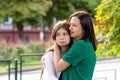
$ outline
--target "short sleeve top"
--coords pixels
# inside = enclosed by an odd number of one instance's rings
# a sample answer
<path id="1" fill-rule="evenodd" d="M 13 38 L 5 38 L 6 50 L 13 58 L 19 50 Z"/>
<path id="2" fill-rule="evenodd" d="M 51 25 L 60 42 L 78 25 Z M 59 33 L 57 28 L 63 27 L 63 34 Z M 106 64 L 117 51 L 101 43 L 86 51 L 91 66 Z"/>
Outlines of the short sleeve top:
<path id="1" fill-rule="evenodd" d="M 79 40 L 73 43 L 73 44 L 69 50 L 65 54 L 62 58 L 63 60 L 71 64 L 71 66 L 67 68 L 67 69 L 63 71 L 63 75 L 62 79 L 65 80 L 91 80 L 92 78 L 92 76 L 93 74 L 96 61 L 96 55 L 93 47 L 91 41 L 90 43 L 89 39 L 85 40 Z"/>

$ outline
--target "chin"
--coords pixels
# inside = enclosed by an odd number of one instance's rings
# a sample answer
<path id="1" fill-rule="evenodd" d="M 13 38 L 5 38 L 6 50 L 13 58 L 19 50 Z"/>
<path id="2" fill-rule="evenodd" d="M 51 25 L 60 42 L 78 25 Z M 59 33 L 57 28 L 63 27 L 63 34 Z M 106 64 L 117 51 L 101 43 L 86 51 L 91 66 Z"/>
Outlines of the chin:
<path id="1" fill-rule="evenodd" d="M 71 37 L 74 37 L 74 35 L 71 35 Z"/>

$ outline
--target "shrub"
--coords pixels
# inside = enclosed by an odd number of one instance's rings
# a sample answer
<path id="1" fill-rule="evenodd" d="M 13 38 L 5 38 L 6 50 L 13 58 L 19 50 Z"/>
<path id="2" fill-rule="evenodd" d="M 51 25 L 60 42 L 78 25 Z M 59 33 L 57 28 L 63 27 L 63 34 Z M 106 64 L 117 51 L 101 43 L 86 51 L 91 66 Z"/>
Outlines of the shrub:
<path id="1" fill-rule="evenodd" d="M 27 44 L 23 42 L 17 43 L 8 44 L 4 42 L 1 42 L 0 45 L 0 59 L 11 59 L 12 60 L 16 58 L 18 59 L 20 55 L 21 54 L 25 54 L 40 53 L 44 53 L 46 49 L 46 47 L 45 42 L 35 41 L 33 41 Z"/>

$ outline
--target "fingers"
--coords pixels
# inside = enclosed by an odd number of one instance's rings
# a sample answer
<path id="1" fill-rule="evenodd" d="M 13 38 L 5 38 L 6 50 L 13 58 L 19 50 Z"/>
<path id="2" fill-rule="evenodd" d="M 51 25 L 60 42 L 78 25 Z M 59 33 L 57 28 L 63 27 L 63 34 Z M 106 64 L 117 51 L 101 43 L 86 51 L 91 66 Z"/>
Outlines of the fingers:
<path id="1" fill-rule="evenodd" d="M 42 68 L 43 70 L 46 66 L 45 63 L 45 59 L 43 57 L 42 60 Z"/>

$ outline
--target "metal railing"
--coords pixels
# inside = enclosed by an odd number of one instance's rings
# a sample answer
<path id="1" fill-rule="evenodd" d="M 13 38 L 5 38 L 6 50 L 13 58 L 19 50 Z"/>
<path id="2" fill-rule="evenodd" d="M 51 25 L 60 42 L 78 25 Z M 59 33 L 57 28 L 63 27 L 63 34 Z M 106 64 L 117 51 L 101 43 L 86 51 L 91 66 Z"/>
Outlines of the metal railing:
<path id="1" fill-rule="evenodd" d="M 20 68 L 20 80 L 22 80 L 22 74 L 24 71 L 23 70 L 24 62 L 24 58 L 31 56 L 40 57 L 44 55 L 42 54 L 21 54 L 20 57 L 20 61 L 19 63 L 17 59 L 14 60 L 14 80 L 17 80 L 18 76 L 17 78 L 18 69 L 18 65 Z M 95 72 L 103 74 L 101 73 L 106 72 L 108 74 L 112 73 L 112 79 L 117 80 L 118 80 L 118 68 L 120 65 L 117 65 L 117 68 L 115 67 L 116 65 L 112 66 L 114 67 L 107 69 L 109 68 L 97 70 Z M 7 63 L 8 69 L 8 74 L 7 72 L 8 76 L 8 80 L 10 80 L 11 70 L 11 65 L 10 67 L 11 61 L 12 60 L 6 59 L 2 59 L 1 61 L 0 59 L 0 63 Z M 102 65 L 104 67 L 103 63 L 104 64 L 110 64 L 111 67 L 112 64 L 110 63 L 115 63 L 113 64 L 117 63 L 116 64 L 120 63 L 120 59 L 119 61 L 117 60 L 118 61 L 114 61 L 110 62 L 112 61 L 107 62 L 103 62 L 99 61 L 101 62 L 96 64 L 98 65 Z M 102 76 L 94 77 L 93 80 L 108 80 L 108 76 L 104 75 Z M 29 65 L 29 64 L 27 61 L 25 65 Z M 32 64 L 32 65 L 36 65 L 37 64 Z M 38 64 L 39 66 L 40 64 L 41 63 Z M 34 74 L 36 73 L 31 73 Z M 27 74 L 29 74 L 28 72 Z"/>
<path id="2" fill-rule="evenodd" d="M 8 80 L 10 80 L 10 72 L 11 74 L 10 68 L 11 60 L 9 59 L 2 59 L 1 61 L 0 59 L 0 63 L 4 63 L 7 62 L 8 70 Z"/>
<path id="3" fill-rule="evenodd" d="M 23 68 L 22 69 L 23 65 L 23 61 L 24 59 L 22 58 L 30 56 L 35 56 L 42 57 L 43 55 L 43 53 L 39 54 L 21 54 L 20 57 L 20 80 L 22 80 L 22 76 Z M 25 65 L 30 65 L 28 63 Z M 40 66 L 40 63 L 39 64 Z M 34 63 L 34 65 L 35 65 L 35 64 Z"/>
<path id="4" fill-rule="evenodd" d="M 17 80 L 18 67 L 18 60 L 16 59 L 14 59 L 14 76 L 15 80 Z"/>

